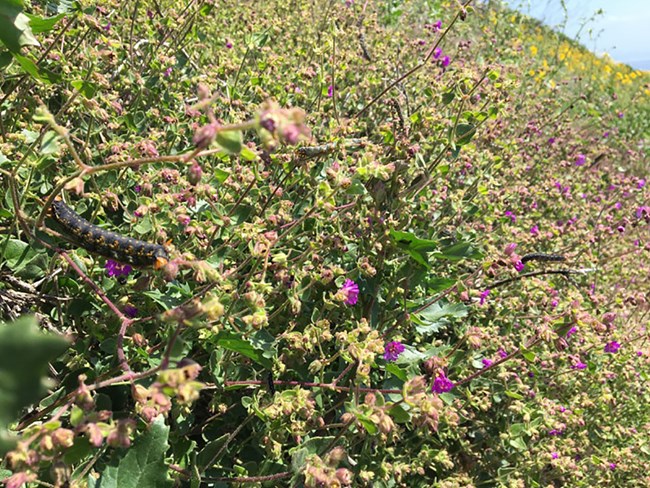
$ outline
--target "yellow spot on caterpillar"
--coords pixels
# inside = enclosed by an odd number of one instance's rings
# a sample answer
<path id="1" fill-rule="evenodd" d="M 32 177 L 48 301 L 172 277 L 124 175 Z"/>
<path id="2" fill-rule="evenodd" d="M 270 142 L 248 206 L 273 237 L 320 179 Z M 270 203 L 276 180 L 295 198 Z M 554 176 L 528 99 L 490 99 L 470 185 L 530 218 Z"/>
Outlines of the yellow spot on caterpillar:
<path id="1" fill-rule="evenodd" d="M 168 262 L 168 260 L 166 258 L 158 257 L 157 256 L 156 261 L 154 264 L 154 269 L 158 270 L 159 269 L 166 265 Z"/>

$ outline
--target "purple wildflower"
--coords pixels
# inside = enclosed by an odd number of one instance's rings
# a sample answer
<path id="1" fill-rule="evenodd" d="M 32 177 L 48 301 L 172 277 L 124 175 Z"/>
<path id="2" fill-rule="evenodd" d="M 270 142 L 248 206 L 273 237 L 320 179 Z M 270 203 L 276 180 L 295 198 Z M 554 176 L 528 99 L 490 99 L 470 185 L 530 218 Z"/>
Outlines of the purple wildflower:
<path id="1" fill-rule="evenodd" d="M 549 145 L 553 145 L 555 143 L 556 139 L 553 137 L 552 137 L 548 139 L 548 143 Z"/>
<path id="2" fill-rule="evenodd" d="M 341 289 L 346 295 L 345 304 L 350 305 L 354 305 L 357 303 L 359 291 L 359 287 L 353 280 L 347 279 L 343 285 Z"/>
<path id="3" fill-rule="evenodd" d="M 446 377 L 445 373 L 441 372 L 436 378 L 433 383 L 432 388 L 432 392 L 437 393 L 443 393 L 448 392 L 454 388 L 454 383 Z"/>
<path id="4" fill-rule="evenodd" d="M 607 343 L 604 348 L 604 352 L 611 353 L 617 353 L 621 346 L 621 344 L 616 341 L 612 341 L 612 342 Z"/>
<path id="5" fill-rule="evenodd" d="M 644 179 L 639 179 L 637 183 L 637 187 L 638 189 L 642 189 L 645 185 L 646 184 L 646 180 Z"/>
<path id="6" fill-rule="evenodd" d="M 482 361 L 484 368 L 488 368 L 492 366 L 494 363 L 494 361 L 490 359 L 486 358 L 483 358 Z"/>
<path id="7" fill-rule="evenodd" d="M 618 112 L 618 114 L 617 115 L 619 119 L 622 119 L 624 117 L 624 113 L 622 112 Z"/>
<path id="8" fill-rule="evenodd" d="M 432 27 L 437 31 L 441 30 L 442 28 L 442 22 L 441 20 L 437 20 L 437 21 L 433 23 Z"/>
<path id="9" fill-rule="evenodd" d="M 141 192 L 142 188 L 142 186 L 138 184 L 134 186 L 134 192 L 139 193 Z"/>
<path id="10" fill-rule="evenodd" d="M 567 333 L 566 336 L 567 340 L 569 338 L 578 331 L 577 327 L 576 326 L 572 326 Z"/>
<path id="11" fill-rule="evenodd" d="M 108 259 L 105 264 L 105 268 L 108 276 L 111 277 L 127 276 L 132 271 L 132 267 L 129 265 L 124 265 L 115 261 L 111 259 Z"/>
<path id="12" fill-rule="evenodd" d="M 530 230 L 531 235 L 538 235 L 539 233 L 539 227 L 538 225 L 534 225 Z"/>
<path id="13" fill-rule="evenodd" d="M 450 63 L 450 59 L 448 56 L 444 56 L 441 61 L 441 64 L 443 68 L 444 68 L 448 67 Z"/>
<path id="14" fill-rule="evenodd" d="M 328 89 L 327 96 L 331 98 L 332 96 L 333 98 L 334 90 L 334 85 L 329 85 Z"/>
<path id="15" fill-rule="evenodd" d="M 389 362 L 393 362 L 397 360 L 401 353 L 405 350 L 405 346 L 401 343 L 397 341 L 391 341 L 385 345 L 385 352 L 383 356 L 384 359 Z"/>
<path id="16" fill-rule="evenodd" d="M 138 310 L 135 306 L 128 304 L 124 306 L 123 311 L 126 316 L 130 318 L 134 318 L 138 315 Z"/>
<path id="17" fill-rule="evenodd" d="M 524 269 L 525 265 L 521 260 L 518 260 L 514 265 L 515 269 L 519 272 L 520 272 Z"/>
<path id="18" fill-rule="evenodd" d="M 557 459 L 559 456 L 560 455 L 556 452 L 552 452 L 551 455 L 552 459 Z"/>
<path id="19" fill-rule="evenodd" d="M 110 31 L 110 30 L 112 26 L 111 22 L 109 21 L 103 28 L 103 30 L 107 32 Z"/>
<path id="20" fill-rule="evenodd" d="M 231 41 L 227 41 L 225 44 L 225 47 L 228 49 L 232 49 L 233 45 Z"/>
<path id="21" fill-rule="evenodd" d="M 433 58 L 436 59 L 440 58 L 440 57 L 442 54 L 442 49 L 440 48 L 436 48 L 433 53 Z"/>
<path id="22" fill-rule="evenodd" d="M 516 222 L 517 218 L 515 214 L 511 211 L 507 210 L 504 215 L 507 217 L 509 217 L 513 223 Z"/>
<path id="23" fill-rule="evenodd" d="M 502 348 L 498 350 L 497 353 L 501 358 L 506 358 L 508 355 L 508 353 Z"/>
<path id="24" fill-rule="evenodd" d="M 586 369 L 587 368 L 587 364 L 583 363 L 583 362 L 579 360 L 571 366 L 571 369 L 582 370 Z"/>
<path id="25" fill-rule="evenodd" d="M 490 293 L 490 289 L 487 289 L 481 293 L 479 297 L 480 300 L 479 303 L 482 306 L 485 302 L 487 298 Z"/>
<path id="26" fill-rule="evenodd" d="M 172 71 L 172 67 L 169 67 L 164 71 L 163 76 L 166 78 L 170 76 Z"/>
<path id="27" fill-rule="evenodd" d="M 584 165 L 586 161 L 586 157 L 584 154 L 580 153 L 581 154 L 578 154 L 575 161 L 575 165 L 578 166 L 582 166 Z"/>
<path id="28" fill-rule="evenodd" d="M 613 471 L 614 470 L 616 469 L 617 465 L 616 463 L 610 463 L 609 465 L 609 469 Z"/>

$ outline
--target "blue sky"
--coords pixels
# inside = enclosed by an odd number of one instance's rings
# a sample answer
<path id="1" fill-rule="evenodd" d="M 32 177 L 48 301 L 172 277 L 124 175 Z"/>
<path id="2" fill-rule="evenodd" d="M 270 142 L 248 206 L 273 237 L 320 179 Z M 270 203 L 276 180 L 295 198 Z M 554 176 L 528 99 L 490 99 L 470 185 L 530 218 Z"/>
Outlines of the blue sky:
<path id="1" fill-rule="evenodd" d="M 568 22 L 563 32 L 573 39 L 580 31 L 580 42 L 597 54 L 608 53 L 614 60 L 628 64 L 637 69 L 650 70 L 650 0 L 565 0 L 568 14 Z M 508 5 L 539 20 L 552 27 L 558 27 L 563 21 L 564 15 L 560 0 L 505 0 Z M 600 8 L 604 12 L 600 15 L 594 15 Z M 593 17 L 590 22 L 584 22 Z"/>

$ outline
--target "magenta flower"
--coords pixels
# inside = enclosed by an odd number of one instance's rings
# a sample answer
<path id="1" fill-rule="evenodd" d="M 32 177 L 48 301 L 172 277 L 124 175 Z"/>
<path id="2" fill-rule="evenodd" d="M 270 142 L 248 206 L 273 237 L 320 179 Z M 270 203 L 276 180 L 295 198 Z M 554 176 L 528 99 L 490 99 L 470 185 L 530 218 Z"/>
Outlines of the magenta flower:
<path id="1" fill-rule="evenodd" d="M 538 235 L 539 233 L 539 229 L 538 225 L 534 225 L 530 230 L 531 235 Z"/>
<path id="2" fill-rule="evenodd" d="M 508 355 L 508 353 L 502 348 L 497 351 L 498 355 L 502 358 L 506 358 Z"/>
<path id="3" fill-rule="evenodd" d="M 232 49 L 233 46 L 232 42 L 228 41 L 227 41 L 225 45 L 226 48 L 228 49 Z"/>
<path id="4" fill-rule="evenodd" d="M 616 341 L 612 341 L 612 342 L 607 343 L 604 348 L 604 352 L 611 353 L 617 353 L 621 346 L 621 344 Z"/>
<path id="5" fill-rule="evenodd" d="M 131 265 L 124 265 L 115 261 L 111 259 L 108 259 L 105 264 L 105 268 L 108 276 L 111 277 L 128 276 L 132 269 Z"/>
<path id="6" fill-rule="evenodd" d="M 586 369 L 588 365 L 579 360 L 574 364 L 571 367 L 571 369 L 582 370 Z"/>
<path id="7" fill-rule="evenodd" d="M 436 378 L 433 383 L 432 388 L 432 392 L 437 393 L 443 393 L 451 391 L 454 387 L 454 383 L 449 380 L 442 371 Z"/>
<path id="8" fill-rule="evenodd" d="M 642 189 L 645 185 L 646 184 L 646 180 L 644 179 L 639 179 L 637 183 L 637 187 L 638 189 Z"/>
<path id="9" fill-rule="evenodd" d="M 442 54 L 442 49 L 440 48 L 436 48 L 433 53 L 433 58 L 436 59 L 440 58 L 440 57 Z"/>
<path id="10" fill-rule="evenodd" d="M 354 305 L 357 303 L 359 291 L 359 287 L 353 280 L 347 279 L 343 285 L 341 289 L 346 295 L 346 299 L 345 299 L 344 303 L 348 305 Z"/>
<path id="11" fill-rule="evenodd" d="M 557 459 L 559 456 L 560 455 L 556 452 L 552 452 L 551 455 L 552 459 Z"/>
<path id="12" fill-rule="evenodd" d="M 441 30 L 442 28 L 442 22 L 441 20 L 437 20 L 437 21 L 433 23 L 433 28 L 437 31 Z"/>
<path id="13" fill-rule="evenodd" d="M 613 471 L 614 470 L 616 469 L 617 465 L 616 463 L 610 463 L 609 465 L 609 469 Z"/>
<path id="14" fill-rule="evenodd" d="M 441 64 L 444 68 L 448 67 L 450 63 L 450 59 L 448 56 L 444 56 L 442 59 Z"/>
<path id="15" fill-rule="evenodd" d="M 172 71 L 172 67 L 169 67 L 164 71 L 163 76 L 166 78 L 170 76 Z"/>
<path id="16" fill-rule="evenodd" d="M 383 356 L 384 359 L 389 362 L 393 362 L 397 360 L 400 355 L 405 349 L 404 345 L 397 341 L 391 341 L 385 345 L 385 352 Z"/>
<path id="17" fill-rule="evenodd" d="M 525 265 L 521 260 L 518 260 L 514 265 L 515 269 L 519 272 L 520 272 L 524 269 Z"/>
<path id="18" fill-rule="evenodd" d="M 580 153 L 581 154 L 578 154 L 575 161 L 575 165 L 578 166 L 582 166 L 584 165 L 586 161 L 586 157 L 584 154 Z"/>
<path id="19" fill-rule="evenodd" d="M 482 306 L 485 302 L 487 298 L 490 293 L 490 289 L 487 289 L 481 293 L 479 297 L 480 300 L 479 303 Z"/>
<path id="20" fill-rule="evenodd" d="M 128 317 L 130 318 L 134 318 L 136 317 L 138 313 L 138 309 L 134 306 L 129 304 L 127 304 L 123 309 L 124 314 Z"/>
<path id="21" fill-rule="evenodd" d="M 488 368 L 492 366 L 494 362 L 493 361 L 493 360 L 487 358 L 483 358 L 482 361 L 484 368 Z"/>
<path id="22" fill-rule="evenodd" d="M 327 96 L 331 98 L 332 96 L 333 98 L 334 91 L 334 87 L 333 85 L 329 85 L 328 89 Z"/>

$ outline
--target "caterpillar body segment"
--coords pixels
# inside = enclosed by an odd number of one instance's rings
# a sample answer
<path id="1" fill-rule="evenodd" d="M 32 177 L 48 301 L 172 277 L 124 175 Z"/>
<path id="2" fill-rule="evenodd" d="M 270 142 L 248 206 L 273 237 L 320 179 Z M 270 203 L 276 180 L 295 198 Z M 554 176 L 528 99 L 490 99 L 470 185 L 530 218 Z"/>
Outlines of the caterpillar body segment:
<path id="1" fill-rule="evenodd" d="M 121 262 L 139 266 L 153 266 L 157 269 L 163 266 L 170 260 L 165 248 L 161 245 L 127 237 L 111 231 L 106 230 L 92 224 L 77 214 L 61 200 L 57 199 L 52 204 L 52 216 L 80 245 L 84 250 L 114 259 Z"/>

